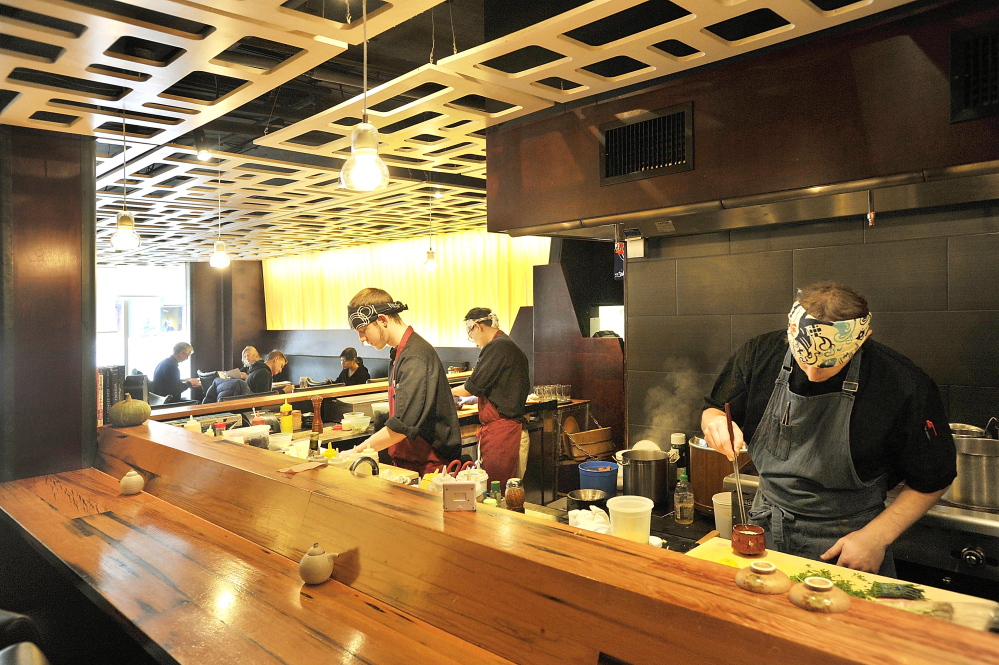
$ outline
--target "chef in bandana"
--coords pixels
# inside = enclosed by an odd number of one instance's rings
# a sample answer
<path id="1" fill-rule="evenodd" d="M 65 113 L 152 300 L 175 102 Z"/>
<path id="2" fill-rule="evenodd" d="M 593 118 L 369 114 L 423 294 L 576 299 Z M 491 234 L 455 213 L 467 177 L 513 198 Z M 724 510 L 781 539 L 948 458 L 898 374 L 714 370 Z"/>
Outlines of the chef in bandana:
<path id="1" fill-rule="evenodd" d="M 463 385 L 453 388 L 452 393 L 461 400 L 477 399 L 480 428 L 478 432 L 479 450 L 483 466 L 491 480 L 497 480 L 503 488 L 509 478 L 522 476 L 521 457 L 525 458 L 529 441 L 523 429 L 526 400 L 531 390 L 528 358 L 514 341 L 500 329 L 497 315 L 487 308 L 473 308 L 466 314 L 464 322 L 468 338 L 481 349 L 473 372 Z"/>
<path id="2" fill-rule="evenodd" d="M 409 308 L 381 289 L 367 288 L 355 295 L 348 305 L 348 316 L 351 327 L 357 331 L 361 342 L 369 344 L 380 350 L 387 346 L 392 347 L 388 389 L 389 417 L 384 427 L 360 444 L 358 450 L 368 446 L 376 450 L 388 449 L 394 465 L 424 474 L 444 466 L 460 454 L 460 428 L 445 370 L 434 348 L 402 321 L 400 313 Z"/>
<path id="3" fill-rule="evenodd" d="M 760 484 L 749 516 L 751 522 L 765 528 L 768 548 L 859 570 L 895 576 L 890 544 L 936 502 L 956 476 L 956 452 L 939 390 L 933 380 L 909 360 L 888 347 L 870 340 L 872 317 L 864 298 L 848 286 L 823 281 L 800 290 L 789 314 L 787 328 L 752 338 L 730 359 L 715 384 L 701 417 L 706 443 L 732 459 L 734 449 L 747 449 L 760 474 Z M 724 411 L 726 401 L 731 404 L 735 442 L 729 439 Z M 905 483 L 896 499 L 886 508 L 885 495 L 900 482 Z"/>

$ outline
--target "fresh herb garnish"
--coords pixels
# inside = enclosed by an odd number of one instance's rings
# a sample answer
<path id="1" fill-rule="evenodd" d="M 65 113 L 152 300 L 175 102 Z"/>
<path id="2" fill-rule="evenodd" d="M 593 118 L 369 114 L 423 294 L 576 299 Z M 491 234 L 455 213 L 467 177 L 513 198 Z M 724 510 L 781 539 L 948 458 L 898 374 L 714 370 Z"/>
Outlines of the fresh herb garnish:
<path id="1" fill-rule="evenodd" d="M 854 581 L 834 574 L 829 569 L 819 569 L 809 566 L 801 573 L 796 575 L 790 576 L 791 580 L 797 582 L 803 582 L 806 577 L 819 577 L 827 579 L 850 596 L 866 599 L 872 598 L 870 593 L 862 588 L 855 588 Z M 861 573 L 855 573 L 854 578 L 859 583 L 867 584 L 867 580 Z"/>

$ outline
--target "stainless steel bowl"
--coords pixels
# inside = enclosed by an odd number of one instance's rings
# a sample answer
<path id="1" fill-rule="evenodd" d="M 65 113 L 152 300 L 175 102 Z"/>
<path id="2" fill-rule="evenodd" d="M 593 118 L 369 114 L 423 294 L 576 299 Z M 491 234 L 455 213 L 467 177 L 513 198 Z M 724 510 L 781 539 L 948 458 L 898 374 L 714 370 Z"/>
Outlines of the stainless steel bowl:
<path id="1" fill-rule="evenodd" d="M 601 490 L 590 489 L 571 490 L 567 495 L 569 509 L 589 510 L 590 506 L 595 505 L 600 508 L 606 510 L 606 503 L 609 497 L 607 493 Z"/>
<path id="2" fill-rule="evenodd" d="M 989 434 L 984 429 L 971 425 L 959 423 L 950 423 L 949 425 L 952 433 L 955 438 L 991 438 Z"/>

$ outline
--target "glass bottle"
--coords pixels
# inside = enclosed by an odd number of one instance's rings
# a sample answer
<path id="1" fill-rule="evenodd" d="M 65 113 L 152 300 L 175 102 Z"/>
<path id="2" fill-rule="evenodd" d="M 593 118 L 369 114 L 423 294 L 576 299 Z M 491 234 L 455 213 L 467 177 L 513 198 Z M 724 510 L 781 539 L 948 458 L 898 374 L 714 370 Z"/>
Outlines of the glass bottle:
<path id="1" fill-rule="evenodd" d="M 523 513 L 524 511 L 525 491 L 522 485 L 521 479 L 517 478 L 510 478 L 507 482 L 505 496 L 506 508 L 510 510 Z"/>
<path id="2" fill-rule="evenodd" d="M 490 481 L 490 489 L 488 493 L 489 497 L 495 500 L 497 505 L 502 505 L 503 496 L 501 490 L 499 481 Z"/>
<path id="3" fill-rule="evenodd" d="M 308 458 L 310 459 L 319 458 L 320 455 L 319 450 L 319 441 L 320 435 L 315 432 L 310 433 L 309 446 Z"/>
<path id="4" fill-rule="evenodd" d="M 692 490 L 688 480 L 686 469 L 681 469 L 680 479 L 677 484 L 674 495 L 674 519 L 677 524 L 690 524 L 693 522 L 694 502 Z"/>

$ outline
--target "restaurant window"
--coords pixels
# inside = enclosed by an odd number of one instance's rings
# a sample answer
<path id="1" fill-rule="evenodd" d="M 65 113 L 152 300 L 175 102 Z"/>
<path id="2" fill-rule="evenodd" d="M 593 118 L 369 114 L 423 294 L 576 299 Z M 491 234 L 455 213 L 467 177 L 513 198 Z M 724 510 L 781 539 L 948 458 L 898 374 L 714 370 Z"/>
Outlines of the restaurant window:
<path id="1" fill-rule="evenodd" d="M 173 346 L 178 342 L 190 342 L 189 313 L 186 268 L 181 265 L 172 267 L 130 266 L 98 267 L 96 273 L 96 358 L 98 366 L 123 365 L 128 373 L 137 370 L 151 378 L 157 364 L 172 353 Z M 180 371 L 183 376 L 191 375 L 189 360 L 181 364 Z"/>

